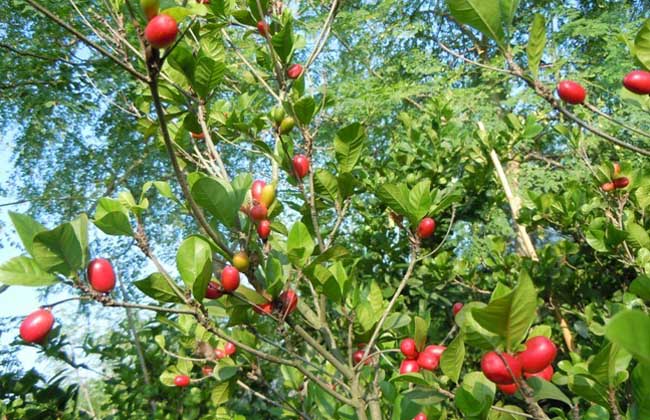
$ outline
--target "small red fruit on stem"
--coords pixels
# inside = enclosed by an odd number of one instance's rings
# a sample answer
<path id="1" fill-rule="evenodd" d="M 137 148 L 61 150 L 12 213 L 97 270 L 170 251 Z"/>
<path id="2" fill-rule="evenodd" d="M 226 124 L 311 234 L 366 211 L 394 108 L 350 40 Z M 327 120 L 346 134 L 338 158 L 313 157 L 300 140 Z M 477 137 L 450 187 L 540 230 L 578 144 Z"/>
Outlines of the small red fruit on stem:
<path id="1" fill-rule="evenodd" d="M 622 177 L 613 180 L 613 184 L 616 189 L 620 189 L 624 188 L 628 186 L 630 182 L 628 178 L 626 177 Z"/>
<path id="2" fill-rule="evenodd" d="M 432 354 L 440 358 L 442 354 L 446 349 L 446 347 L 441 345 L 428 345 L 424 350 L 424 352 Z"/>
<path id="3" fill-rule="evenodd" d="M 353 353 L 352 358 L 354 362 L 355 365 L 360 363 L 363 358 L 363 356 L 365 352 L 364 350 L 358 350 Z"/>
<path id="4" fill-rule="evenodd" d="M 400 346 L 400 350 L 404 356 L 408 359 L 414 360 L 417 359 L 419 354 L 417 350 L 415 341 L 411 338 L 406 338 L 401 341 Z"/>
<path id="5" fill-rule="evenodd" d="M 557 352 L 557 348 L 553 342 L 548 338 L 544 336 L 539 336 L 529 339 L 526 343 L 526 349 L 516 355 L 521 365 L 523 371 L 530 373 L 540 372 L 550 365 L 555 359 Z"/>
<path id="6" fill-rule="evenodd" d="M 178 28 L 176 20 L 172 17 L 161 13 L 150 20 L 145 29 L 145 37 L 150 44 L 155 48 L 160 49 L 170 47 L 174 42 L 178 33 Z"/>
<path id="7" fill-rule="evenodd" d="M 211 376 L 213 373 L 213 367 L 209 365 L 206 365 L 202 367 L 202 372 L 204 376 Z"/>
<path id="8" fill-rule="evenodd" d="M 293 167 L 295 175 L 300 179 L 304 177 L 309 173 L 310 165 L 310 160 L 306 155 L 298 154 L 293 157 Z"/>
<path id="9" fill-rule="evenodd" d="M 623 84 L 625 88 L 634 93 L 641 95 L 645 95 L 650 94 L 650 72 L 640 70 L 636 70 L 627 74 L 623 80 Z"/>
<path id="10" fill-rule="evenodd" d="M 481 361 L 481 368 L 485 376 L 491 381 L 498 384 L 507 385 L 515 383 L 515 378 L 520 378 L 522 374 L 522 368 L 519 360 L 511 355 L 504 353 L 500 356 L 495 352 L 489 352 L 484 355 Z M 507 368 L 502 357 L 510 368 L 510 372 Z"/>
<path id="11" fill-rule="evenodd" d="M 433 354 L 429 352 L 423 352 L 418 355 L 417 362 L 420 368 L 432 371 L 436 369 L 439 365 L 440 357 Z"/>
<path id="12" fill-rule="evenodd" d="M 240 283 L 239 272 L 235 267 L 230 266 L 226 266 L 222 271 L 221 276 L 221 285 L 224 291 L 228 293 L 234 292 L 238 288 Z"/>
<path id="13" fill-rule="evenodd" d="M 255 204 L 250 211 L 250 216 L 253 220 L 257 221 L 261 221 L 267 218 L 268 212 L 267 208 L 265 205 L 261 204 Z"/>
<path id="14" fill-rule="evenodd" d="M 237 349 L 235 344 L 231 342 L 227 342 L 224 347 L 224 353 L 228 356 L 235 354 Z"/>
<path id="15" fill-rule="evenodd" d="M 426 217 L 421 220 L 418 226 L 417 231 L 419 237 L 423 239 L 429 238 L 434 234 L 436 227 L 436 223 L 434 219 L 429 217 Z"/>
<path id="16" fill-rule="evenodd" d="M 418 413 L 413 419 L 414 420 L 428 420 L 426 414 L 421 412 L 422 413 Z"/>
<path id="17" fill-rule="evenodd" d="M 262 240 L 266 241 L 269 236 L 271 232 L 271 224 L 269 220 L 261 220 L 257 227 L 257 232 L 259 236 Z"/>
<path id="18" fill-rule="evenodd" d="M 264 188 L 266 185 L 265 181 L 261 180 L 255 180 L 252 185 L 251 190 L 251 194 L 252 198 L 255 202 L 259 202 L 261 197 L 262 192 Z"/>
<path id="19" fill-rule="evenodd" d="M 303 72 L 303 66 L 299 64 L 293 64 L 288 68 L 287 72 L 287 76 L 291 79 L 296 79 L 300 77 Z"/>
<path id="20" fill-rule="evenodd" d="M 205 138 L 205 134 L 202 132 L 197 133 L 193 132 L 190 132 L 192 138 L 198 140 L 203 139 Z"/>
<path id="21" fill-rule="evenodd" d="M 116 279 L 115 273 L 111 264 L 108 260 L 101 258 L 96 258 L 89 263 L 87 270 L 87 275 L 89 282 L 94 290 L 103 293 L 110 292 L 115 287 Z"/>
<path id="22" fill-rule="evenodd" d="M 614 176 L 619 175 L 621 171 L 621 167 L 619 163 L 618 162 L 614 162 L 612 166 L 613 166 Z"/>
<path id="23" fill-rule="evenodd" d="M 205 295 L 205 298 L 210 299 L 216 299 L 220 298 L 223 294 L 223 291 L 221 287 L 218 283 L 214 281 L 210 281 L 207 287 Z"/>
<path id="24" fill-rule="evenodd" d="M 222 359 L 226 357 L 226 355 L 223 349 L 217 349 L 214 349 L 214 355 L 217 360 L 218 360 Z"/>
<path id="25" fill-rule="evenodd" d="M 609 182 L 602 184 L 601 187 L 600 187 L 602 191 L 606 192 L 610 192 L 615 190 L 616 188 L 615 184 L 612 182 Z"/>
<path id="26" fill-rule="evenodd" d="M 586 97 L 586 91 L 583 86 L 576 82 L 567 80 L 564 80 L 559 83 L 557 87 L 557 91 L 560 98 L 564 101 L 571 104 L 581 104 L 585 101 Z"/>
<path id="27" fill-rule="evenodd" d="M 460 312 L 464 305 L 463 304 L 463 303 L 458 302 L 454 304 L 452 308 L 453 315 L 455 316 Z"/>
<path id="28" fill-rule="evenodd" d="M 419 372 L 420 368 L 416 360 L 408 359 L 406 359 L 401 362 L 399 373 L 402 374 L 416 373 Z"/>
<path id="29" fill-rule="evenodd" d="M 257 313 L 261 315 L 267 315 L 272 313 L 273 306 L 271 302 L 267 302 L 267 303 L 258 304 L 257 306 L 253 306 L 253 310 Z"/>
<path id="30" fill-rule="evenodd" d="M 535 373 L 524 373 L 525 378 L 527 379 L 533 377 L 539 377 L 545 380 L 550 382 L 554 373 L 554 370 L 551 364 L 543 370 L 539 372 Z"/>
<path id="31" fill-rule="evenodd" d="M 269 24 L 266 22 L 262 20 L 257 22 L 257 26 L 258 32 L 261 36 L 266 37 L 269 33 Z"/>
<path id="32" fill-rule="evenodd" d="M 185 375 L 177 375 L 174 379 L 174 384 L 178 387 L 186 387 L 190 384 L 190 380 L 189 376 Z"/>
<path id="33" fill-rule="evenodd" d="M 293 290 L 285 290 L 279 297 L 281 305 L 281 313 L 287 316 L 291 314 L 295 310 L 298 303 L 298 297 Z"/>
<path id="34" fill-rule="evenodd" d="M 19 330 L 21 338 L 25 341 L 31 343 L 41 343 L 47 336 L 51 330 L 54 323 L 54 318 L 50 310 L 41 308 L 31 313 L 21 322 Z"/>
<path id="35" fill-rule="evenodd" d="M 515 383 L 511 384 L 503 385 L 505 384 L 499 384 L 497 385 L 498 389 L 502 391 L 504 394 L 511 395 L 515 394 L 519 388 L 517 384 Z"/>

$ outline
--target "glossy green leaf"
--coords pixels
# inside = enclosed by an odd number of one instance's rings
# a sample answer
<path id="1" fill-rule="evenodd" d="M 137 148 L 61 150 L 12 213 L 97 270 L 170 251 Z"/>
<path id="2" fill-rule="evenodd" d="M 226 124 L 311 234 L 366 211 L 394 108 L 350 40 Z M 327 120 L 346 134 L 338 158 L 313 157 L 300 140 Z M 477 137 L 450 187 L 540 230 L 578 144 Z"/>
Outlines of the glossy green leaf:
<path id="1" fill-rule="evenodd" d="M 447 349 L 443 353 L 440 360 L 440 366 L 443 373 L 453 381 L 458 383 L 465 356 L 465 350 L 463 334 L 459 333 L 449 345 Z"/>
<path id="2" fill-rule="evenodd" d="M 160 302 L 181 302 L 181 300 L 174 292 L 170 285 L 160 273 L 153 273 L 144 279 L 136 281 L 133 284 L 146 295 Z"/>
<path id="3" fill-rule="evenodd" d="M 650 316 L 638 310 L 623 310 L 614 316 L 607 324 L 605 328 L 605 334 L 610 341 L 619 345 L 629 352 L 640 361 L 644 363 L 650 364 Z"/>
<path id="4" fill-rule="evenodd" d="M 222 81 L 225 73 L 226 68 L 225 63 L 216 61 L 206 56 L 199 58 L 194 73 L 194 79 L 193 86 L 198 95 L 206 99 L 212 92 Z"/>
<path id="5" fill-rule="evenodd" d="M 293 226 L 289 233 L 287 245 L 287 253 L 290 260 L 293 263 L 298 266 L 303 266 L 312 254 L 315 246 L 314 242 L 306 226 L 301 222 L 296 222 Z"/>
<path id="6" fill-rule="evenodd" d="M 133 231 L 129 219 L 129 215 L 127 209 L 122 205 L 120 201 L 104 197 L 99 200 L 96 208 L 94 224 L 105 233 L 111 235 L 116 235 L 133 236 Z"/>
<path id="7" fill-rule="evenodd" d="M 294 105 L 294 110 L 299 121 L 304 125 L 308 125 L 311 121 L 314 115 L 316 108 L 316 104 L 314 98 L 310 96 L 306 96 L 297 101 Z"/>
<path id="8" fill-rule="evenodd" d="M 472 26 L 500 45 L 504 45 L 504 31 L 502 25 L 501 6 L 499 1 L 473 0 L 446 0 L 452 15 L 460 22 Z"/>
<path id="9" fill-rule="evenodd" d="M 197 235 L 189 237 L 183 241 L 178 250 L 176 258 L 177 267 L 182 279 L 187 286 L 192 288 L 193 294 L 196 299 L 200 301 L 204 298 L 206 289 L 212 275 L 212 250 L 209 242 L 204 238 Z"/>
<path id="10" fill-rule="evenodd" d="M 532 377 L 527 380 L 528 385 L 534 390 L 533 396 L 536 401 L 544 400 L 548 400 L 548 399 L 560 401 L 565 403 L 571 407 L 572 405 L 571 400 L 556 386 L 550 382 L 538 377 Z"/>
<path id="11" fill-rule="evenodd" d="M 487 414 L 493 402 L 496 390 L 495 384 L 490 381 L 480 372 L 470 372 L 464 376 L 461 386 L 456 389 L 456 396 L 454 400 L 457 408 L 464 414 L 465 418 L 481 417 Z"/>
<path id="12" fill-rule="evenodd" d="M 33 255 L 32 249 L 33 241 L 35 235 L 46 230 L 47 228 L 26 214 L 21 214 L 13 212 L 8 212 L 11 220 L 21 240 L 26 251 L 31 255 Z"/>
<path id="13" fill-rule="evenodd" d="M 360 158 L 365 146 L 365 142 L 366 138 L 365 131 L 362 125 L 358 123 L 353 123 L 339 130 L 334 139 L 334 147 L 340 173 L 352 172 Z"/>
<path id="14" fill-rule="evenodd" d="M 232 188 L 229 184 L 224 181 L 208 177 L 201 177 L 191 185 L 191 193 L 197 203 L 213 215 L 227 227 L 234 227 L 239 207 Z"/>
<path id="15" fill-rule="evenodd" d="M 407 215 L 411 214 L 409 195 L 409 190 L 405 185 L 401 184 L 397 185 L 391 184 L 383 184 L 377 189 L 376 193 L 377 197 L 394 211 L 399 214 L 403 215 Z"/>
<path id="16" fill-rule="evenodd" d="M 650 19 L 647 19 L 636 36 L 634 43 L 636 57 L 646 70 L 650 70 Z"/>
<path id="17" fill-rule="evenodd" d="M 539 67 L 546 43 L 546 24 L 544 16 L 540 14 L 536 14 L 530 29 L 529 38 L 526 50 L 528 59 L 529 68 L 534 77 L 538 79 L 539 73 Z"/>
<path id="18" fill-rule="evenodd" d="M 58 273 L 67 276 L 83 266 L 84 258 L 84 252 L 80 241 L 71 223 L 65 223 L 52 230 L 40 232 L 34 237 L 33 246 L 33 255 L 38 265 L 48 272 L 53 273 Z"/>
<path id="19" fill-rule="evenodd" d="M 274 50 L 277 54 L 280 59 L 283 63 L 287 63 L 292 54 L 293 50 L 294 40 L 292 29 L 293 29 L 291 21 L 290 21 L 285 24 L 281 30 L 272 36 L 271 41 Z"/>
<path id="20" fill-rule="evenodd" d="M 57 278 L 53 275 L 45 271 L 31 258 L 23 256 L 18 256 L 7 261 L 0 265 L 0 283 L 6 285 L 30 286 L 35 287 L 46 286 L 57 282 Z"/>
<path id="21" fill-rule="evenodd" d="M 647 301 L 650 301 L 650 277 L 645 275 L 641 275 L 632 282 L 630 286 L 630 292 L 635 294 L 639 297 Z"/>

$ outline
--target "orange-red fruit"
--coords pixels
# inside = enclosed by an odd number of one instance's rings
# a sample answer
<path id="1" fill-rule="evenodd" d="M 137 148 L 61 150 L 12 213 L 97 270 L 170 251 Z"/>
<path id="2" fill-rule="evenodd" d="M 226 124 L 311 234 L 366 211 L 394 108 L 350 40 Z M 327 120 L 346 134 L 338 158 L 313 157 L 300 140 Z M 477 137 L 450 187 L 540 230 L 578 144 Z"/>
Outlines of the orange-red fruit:
<path id="1" fill-rule="evenodd" d="M 554 373 L 554 369 L 553 369 L 552 365 L 550 365 L 546 367 L 546 368 L 539 372 L 535 373 L 524 373 L 525 378 L 527 379 L 533 377 L 539 377 L 545 380 L 550 382 Z"/>
<path id="2" fill-rule="evenodd" d="M 176 20 L 172 17 L 161 13 L 150 20 L 145 29 L 145 37 L 150 44 L 155 48 L 161 49 L 162 48 L 167 48 L 173 44 L 178 34 L 178 28 Z"/>
<path id="3" fill-rule="evenodd" d="M 303 70 L 303 66 L 299 64 L 293 64 L 288 68 L 287 72 L 287 76 L 291 79 L 297 79 L 302 74 Z"/>
<path id="4" fill-rule="evenodd" d="M 198 133 L 192 132 L 190 132 L 192 138 L 198 140 L 203 139 L 205 138 L 205 134 L 202 132 Z"/>
<path id="5" fill-rule="evenodd" d="M 262 240 L 266 240 L 269 236 L 271 232 L 271 224 L 269 220 L 263 220 L 258 224 L 257 228 L 257 232 L 259 236 Z"/>
<path id="6" fill-rule="evenodd" d="M 213 374 L 213 367 L 209 365 L 206 365 L 202 367 L 202 372 L 204 376 L 209 376 Z"/>
<path id="7" fill-rule="evenodd" d="M 223 294 L 223 291 L 221 287 L 218 283 L 214 281 L 210 281 L 207 287 L 205 295 L 205 298 L 212 299 L 216 299 L 220 298 Z"/>
<path id="8" fill-rule="evenodd" d="M 287 316 L 292 313 L 295 309 L 298 303 L 298 297 L 293 290 L 285 290 L 279 297 L 282 307 L 282 315 L 286 314 Z"/>
<path id="9" fill-rule="evenodd" d="M 615 190 L 616 188 L 615 184 L 612 182 L 609 182 L 602 184 L 601 187 L 600 187 L 602 191 L 606 192 L 610 192 Z"/>
<path id="10" fill-rule="evenodd" d="M 300 179 L 301 179 L 309 173 L 310 165 L 310 160 L 306 155 L 298 154 L 293 157 L 293 167 L 295 175 Z"/>
<path id="11" fill-rule="evenodd" d="M 419 413 L 412 419 L 415 420 L 428 420 L 428 419 L 425 413 Z"/>
<path id="12" fill-rule="evenodd" d="M 621 167 L 619 163 L 618 162 L 614 162 L 613 165 L 614 175 L 619 175 L 621 171 Z"/>
<path id="13" fill-rule="evenodd" d="M 613 180 L 613 184 L 616 189 L 621 189 L 627 187 L 629 184 L 629 179 L 626 177 L 622 177 Z"/>
<path id="14" fill-rule="evenodd" d="M 258 304 L 257 306 L 253 306 L 253 310 L 259 314 L 261 315 L 270 314 L 272 313 L 273 306 L 271 302 L 267 302 L 269 303 Z"/>
<path id="15" fill-rule="evenodd" d="M 258 221 L 260 221 L 265 220 L 268 214 L 268 211 L 266 206 L 260 203 L 261 204 L 258 204 L 254 205 L 250 211 L 250 216 L 253 220 Z"/>
<path id="16" fill-rule="evenodd" d="M 432 354 L 440 358 L 442 354 L 446 349 L 446 347 L 445 346 L 437 345 L 428 345 L 424 350 L 424 352 Z"/>
<path id="17" fill-rule="evenodd" d="M 516 355 L 524 372 L 533 373 L 542 371 L 554 361 L 557 353 L 557 349 L 554 343 L 548 338 L 544 336 L 539 336 L 529 339 L 526 343 L 526 349 Z"/>
<path id="18" fill-rule="evenodd" d="M 174 379 L 174 384 L 178 387 L 186 387 L 190 384 L 190 380 L 189 376 L 185 375 L 177 375 Z"/>
<path id="19" fill-rule="evenodd" d="M 481 368 L 486 377 L 493 382 L 499 384 L 506 385 L 514 383 L 515 381 L 500 356 L 495 352 L 488 352 L 483 357 L 481 361 Z M 520 361 L 516 358 L 508 354 L 504 353 L 502 355 L 515 378 L 520 378 L 522 373 L 522 369 Z"/>
<path id="20" fill-rule="evenodd" d="M 426 217 L 421 220 L 418 226 L 417 231 L 419 238 L 425 239 L 431 237 L 434 233 L 436 228 L 436 224 L 435 220 L 429 217 Z"/>
<path id="21" fill-rule="evenodd" d="M 259 202 L 261 197 L 262 191 L 263 189 L 266 185 L 265 181 L 261 180 L 255 180 L 252 185 L 251 190 L 251 194 L 254 201 Z"/>
<path id="22" fill-rule="evenodd" d="M 512 395 L 516 393 L 518 389 L 518 385 L 515 383 L 511 384 L 506 384 L 508 385 L 499 384 L 497 385 L 498 389 L 502 391 L 503 393 L 508 395 Z"/>
<path id="23" fill-rule="evenodd" d="M 631 72 L 626 75 L 623 81 L 624 86 L 629 90 L 634 93 L 642 95 L 650 94 L 650 72 L 640 70 L 636 70 Z"/>
<path id="24" fill-rule="evenodd" d="M 226 357 L 226 355 L 223 349 L 214 349 L 214 355 L 217 360 L 218 360 L 222 359 Z"/>
<path id="25" fill-rule="evenodd" d="M 414 360 L 417 359 L 419 354 L 417 350 L 415 341 L 411 338 L 407 338 L 402 340 L 400 344 L 400 350 L 404 356 L 408 359 Z"/>
<path id="26" fill-rule="evenodd" d="M 406 359 L 401 362 L 400 369 L 400 374 L 404 374 L 415 373 L 419 372 L 420 368 L 416 360 Z"/>
<path id="27" fill-rule="evenodd" d="M 560 98 L 564 101 L 571 104 L 582 104 L 586 98 L 586 91 L 584 87 L 578 83 L 573 81 L 565 80 L 559 83 L 557 87 L 557 91 Z"/>
<path id="28" fill-rule="evenodd" d="M 235 344 L 231 342 L 227 342 L 224 347 L 224 351 L 227 356 L 231 356 L 231 355 L 235 354 L 237 349 Z"/>
<path id="29" fill-rule="evenodd" d="M 453 315 L 456 316 L 460 311 L 463 307 L 464 306 L 463 303 L 458 302 L 454 304 L 452 308 Z"/>
<path id="30" fill-rule="evenodd" d="M 101 258 L 96 258 L 89 263 L 87 270 L 87 275 L 89 282 L 94 290 L 104 293 L 111 291 L 115 285 L 115 274 L 112 265 L 108 260 Z"/>
<path id="31" fill-rule="evenodd" d="M 264 21 L 258 21 L 257 26 L 258 31 L 260 35 L 265 36 L 267 36 L 269 33 L 269 24 Z"/>
<path id="32" fill-rule="evenodd" d="M 30 314 L 21 322 L 19 330 L 21 338 L 25 341 L 31 343 L 40 343 L 45 339 L 52 328 L 54 322 L 54 318 L 50 310 L 46 309 L 38 309 Z"/>
<path id="33" fill-rule="evenodd" d="M 228 293 L 235 291 L 239 286 L 240 280 L 239 275 L 239 271 L 234 267 L 230 266 L 226 266 L 222 271 L 221 276 L 221 285 L 224 291 Z"/>
<path id="34" fill-rule="evenodd" d="M 418 355 L 417 362 L 420 368 L 432 371 L 436 369 L 439 365 L 440 357 L 433 354 L 429 352 L 423 352 Z"/>

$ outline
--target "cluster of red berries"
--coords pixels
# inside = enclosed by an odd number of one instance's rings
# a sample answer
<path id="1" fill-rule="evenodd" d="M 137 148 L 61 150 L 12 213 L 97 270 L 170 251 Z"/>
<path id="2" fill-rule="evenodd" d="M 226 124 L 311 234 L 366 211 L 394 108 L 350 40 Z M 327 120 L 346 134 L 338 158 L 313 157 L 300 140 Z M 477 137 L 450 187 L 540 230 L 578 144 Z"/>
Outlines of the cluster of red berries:
<path id="1" fill-rule="evenodd" d="M 232 356 L 236 353 L 237 349 L 235 343 L 227 342 L 223 349 L 214 349 L 214 358 L 217 360 Z M 191 378 L 187 375 L 176 375 L 174 379 L 174 385 L 178 387 L 185 387 L 189 386 L 191 382 Z M 202 373 L 204 376 L 208 376 L 212 375 L 214 370 L 213 366 L 209 365 L 204 365 L 202 368 Z"/>
<path id="2" fill-rule="evenodd" d="M 49 308 L 45 307 L 37 310 L 31 313 L 21 322 L 19 330 L 21 338 L 25 341 L 31 343 L 42 343 L 46 338 L 53 326 L 54 322 L 54 317 Z M 91 286 L 96 292 L 103 293 L 108 293 L 115 287 L 116 279 L 115 273 L 111 264 L 108 260 L 101 258 L 96 258 L 90 262 L 87 268 L 87 278 Z"/>
<path id="3" fill-rule="evenodd" d="M 568 80 L 564 80 L 559 83 L 557 87 L 558 96 L 564 101 L 570 104 L 581 104 L 585 101 L 587 93 L 586 89 L 580 84 L 576 82 Z M 623 81 L 624 87 L 635 94 L 644 95 L 650 94 L 650 72 L 639 70 L 634 70 L 626 75 Z"/>
<path id="4" fill-rule="evenodd" d="M 411 338 L 406 338 L 400 342 L 400 350 L 405 357 L 400 366 L 400 374 L 416 373 L 423 369 L 433 371 L 439 366 L 441 355 L 446 350 L 446 346 L 436 345 L 427 345 L 422 352 L 418 352 L 415 341 Z"/>
<path id="5" fill-rule="evenodd" d="M 616 177 L 620 174 L 621 170 L 620 164 L 614 162 L 613 166 L 613 170 L 614 178 L 610 181 L 603 184 L 601 186 L 602 191 L 606 192 L 610 192 L 618 189 L 622 189 L 628 187 L 630 180 L 626 177 Z"/>
<path id="6" fill-rule="evenodd" d="M 220 282 L 210 281 L 206 290 L 205 297 L 209 299 L 218 299 L 225 293 L 232 293 L 239 287 L 240 281 L 240 273 L 238 269 L 232 266 L 225 266 L 221 273 Z"/>
<path id="7" fill-rule="evenodd" d="M 554 343 L 548 338 L 544 336 L 538 336 L 530 339 L 526 342 L 526 349 L 514 356 L 506 353 L 489 352 L 484 355 L 481 361 L 481 368 L 484 374 L 490 381 L 494 382 L 501 391 L 509 395 L 516 393 L 519 387 L 517 383 L 523 375 L 526 379 L 532 377 L 539 377 L 549 382 L 554 374 L 552 364 L 557 354 L 557 349 Z"/>
<path id="8" fill-rule="evenodd" d="M 284 317 L 288 316 L 296 309 L 298 302 L 298 296 L 293 290 L 289 289 L 281 293 L 276 300 L 259 304 L 253 307 L 254 311 L 261 315 L 271 315 L 274 311 Z"/>

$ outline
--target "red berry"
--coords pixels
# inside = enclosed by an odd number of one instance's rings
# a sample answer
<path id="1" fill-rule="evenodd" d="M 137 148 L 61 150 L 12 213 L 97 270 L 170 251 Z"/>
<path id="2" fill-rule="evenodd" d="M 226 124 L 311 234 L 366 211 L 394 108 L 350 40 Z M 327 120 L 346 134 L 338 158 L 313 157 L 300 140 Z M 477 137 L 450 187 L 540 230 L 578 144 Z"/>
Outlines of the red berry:
<path id="1" fill-rule="evenodd" d="M 624 86 L 629 90 L 634 93 L 642 95 L 650 94 L 650 72 L 640 70 L 636 70 L 631 72 L 626 75 L 623 81 Z"/>
<path id="2" fill-rule="evenodd" d="M 231 342 L 227 342 L 224 347 L 224 351 L 227 356 L 231 356 L 231 355 L 235 354 L 237 349 L 235 344 Z"/>
<path id="3" fill-rule="evenodd" d="M 511 384 L 515 382 L 511 374 L 508 370 L 501 357 L 495 352 L 489 352 L 484 355 L 481 361 L 481 368 L 486 377 L 493 382 L 504 385 Z M 522 373 L 522 368 L 518 359 L 508 354 L 504 353 L 502 355 L 515 378 L 520 378 Z"/>
<path id="4" fill-rule="evenodd" d="M 150 20 L 145 29 L 145 37 L 150 44 L 155 48 L 161 49 L 162 48 L 167 48 L 173 44 L 178 34 L 178 28 L 176 20 L 172 17 L 161 13 Z"/>
<path id="5" fill-rule="evenodd" d="M 197 3 L 202 4 L 206 4 L 204 5 L 210 4 L 210 0 L 197 0 Z"/>
<path id="6" fill-rule="evenodd" d="M 260 221 L 265 220 L 268 214 L 268 211 L 266 206 L 262 204 L 255 204 L 250 211 L 250 215 L 253 220 L 258 221 Z"/>
<path id="7" fill-rule="evenodd" d="M 198 140 L 203 139 L 205 138 L 205 134 L 202 132 L 198 133 L 192 132 L 190 132 L 192 138 Z"/>
<path id="8" fill-rule="evenodd" d="M 436 369 L 439 365 L 440 357 L 430 352 L 423 352 L 418 355 L 417 362 L 420 368 L 432 371 Z"/>
<path id="9" fill-rule="evenodd" d="M 615 184 L 612 182 L 609 182 L 602 184 L 601 187 L 600 187 L 602 191 L 606 192 L 610 192 L 615 190 L 616 188 Z"/>
<path id="10" fill-rule="evenodd" d="M 259 34 L 265 37 L 269 34 L 269 24 L 262 20 L 257 22 L 257 27 Z"/>
<path id="11" fill-rule="evenodd" d="M 221 277 L 221 285 L 224 291 L 228 293 L 235 291 L 239 286 L 240 283 L 239 272 L 237 269 L 231 266 L 227 266 L 222 270 Z"/>
<path id="12" fill-rule="evenodd" d="M 436 224 L 435 220 L 429 217 L 426 217 L 421 220 L 417 228 L 417 233 L 420 238 L 425 239 L 431 237 L 434 233 L 436 228 Z"/>
<path id="13" fill-rule="evenodd" d="M 220 298 L 223 294 L 223 291 L 221 287 L 218 283 L 214 281 L 210 281 L 207 287 L 205 295 L 205 298 L 210 299 L 216 299 Z"/>
<path id="14" fill-rule="evenodd" d="M 502 391 L 503 393 L 508 395 L 512 395 L 516 393 L 518 389 L 518 385 L 515 383 L 511 384 L 506 384 L 508 385 L 499 384 L 497 385 L 498 389 Z"/>
<path id="15" fill-rule="evenodd" d="M 202 372 L 204 376 L 211 376 L 213 373 L 213 367 L 209 365 L 206 365 L 202 367 Z"/>
<path id="16" fill-rule="evenodd" d="M 419 354 L 417 350 L 415 341 L 411 338 L 407 338 L 402 340 L 400 344 L 400 350 L 404 356 L 408 359 L 413 359 L 411 360 L 417 359 Z"/>
<path id="17" fill-rule="evenodd" d="M 19 329 L 21 338 L 25 341 L 31 343 L 41 343 L 46 337 L 51 330 L 54 322 L 54 318 L 50 310 L 46 309 L 38 309 L 30 314 L 22 321 Z"/>
<path id="18" fill-rule="evenodd" d="M 400 369 L 400 374 L 404 374 L 415 373 L 419 372 L 420 368 L 416 360 L 406 359 L 401 362 Z"/>
<path id="19" fill-rule="evenodd" d="M 257 232 L 259 236 L 262 240 L 266 240 L 269 236 L 271 232 L 271 224 L 269 220 L 263 220 L 258 224 L 257 228 Z"/>
<path id="20" fill-rule="evenodd" d="M 446 349 L 446 347 L 445 346 L 437 345 L 428 345 L 424 350 L 424 352 L 430 353 L 440 358 L 442 354 Z"/>
<path id="21" fill-rule="evenodd" d="M 217 360 L 218 360 L 222 359 L 226 357 L 224 350 L 220 349 L 214 349 L 214 355 Z"/>
<path id="22" fill-rule="evenodd" d="M 252 185 L 251 189 L 251 193 L 253 201 L 258 202 L 259 202 L 261 197 L 262 191 L 263 189 L 266 185 L 265 181 L 261 180 L 255 180 Z"/>
<path id="23" fill-rule="evenodd" d="M 428 420 L 428 419 L 424 412 L 423 414 L 422 412 L 418 414 L 412 419 L 415 420 Z"/>
<path id="24" fill-rule="evenodd" d="M 616 189 L 620 189 L 624 188 L 628 186 L 630 181 L 629 180 L 627 177 L 622 177 L 613 180 L 613 184 Z"/>
<path id="25" fill-rule="evenodd" d="M 272 303 L 268 302 L 266 303 L 256 305 L 258 306 L 253 306 L 253 310 L 259 314 L 261 315 L 270 314 L 272 313 L 273 306 Z"/>
<path id="26" fill-rule="evenodd" d="M 578 83 L 569 80 L 565 80 L 560 82 L 557 87 L 557 91 L 560 98 L 564 101 L 571 104 L 579 104 L 583 103 L 586 98 L 586 91 L 583 86 Z"/>
<path id="27" fill-rule="evenodd" d="M 302 154 L 298 154 L 293 157 L 293 167 L 295 175 L 300 179 L 309 173 L 310 165 L 310 161 L 308 157 Z"/>
<path id="28" fill-rule="evenodd" d="M 353 353 L 352 357 L 355 365 L 359 363 L 360 363 L 363 358 L 365 351 L 363 350 L 358 350 Z"/>
<path id="29" fill-rule="evenodd" d="M 546 368 L 539 372 L 535 373 L 524 373 L 525 378 L 538 377 L 550 382 L 554 373 L 554 369 L 553 369 L 552 365 L 550 365 L 546 367 Z"/>
<path id="30" fill-rule="evenodd" d="M 99 292 L 105 293 L 110 291 L 114 288 L 116 280 L 115 274 L 112 265 L 108 260 L 101 258 L 96 258 L 89 263 L 87 270 L 87 277 L 93 289 Z"/>
<path id="31" fill-rule="evenodd" d="M 281 310 L 282 314 L 287 316 L 292 313 L 295 309 L 298 303 L 298 297 L 293 290 L 285 290 L 279 297 L 281 304 Z"/>
<path id="32" fill-rule="evenodd" d="M 190 384 L 190 380 L 189 376 L 185 375 L 177 375 L 174 379 L 174 384 L 178 387 L 186 387 Z"/>
<path id="33" fill-rule="evenodd" d="M 291 79 L 297 79 L 303 73 L 303 69 L 302 65 L 298 64 L 293 64 L 288 68 L 287 72 L 287 76 Z"/>
<path id="34" fill-rule="evenodd" d="M 520 352 L 517 356 L 522 368 L 525 372 L 532 373 L 540 372 L 553 362 L 557 353 L 557 349 L 554 343 L 548 338 L 544 336 L 538 336 L 530 339 L 526 342 L 526 350 Z"/>
<path id="35" fill-rule="evenodd" d="M 463 303 L 458 302 L 454 304 L 452 308 L 453 315 L 455 316 L 460 312 L 464 305 L 463 304 Z"/>

